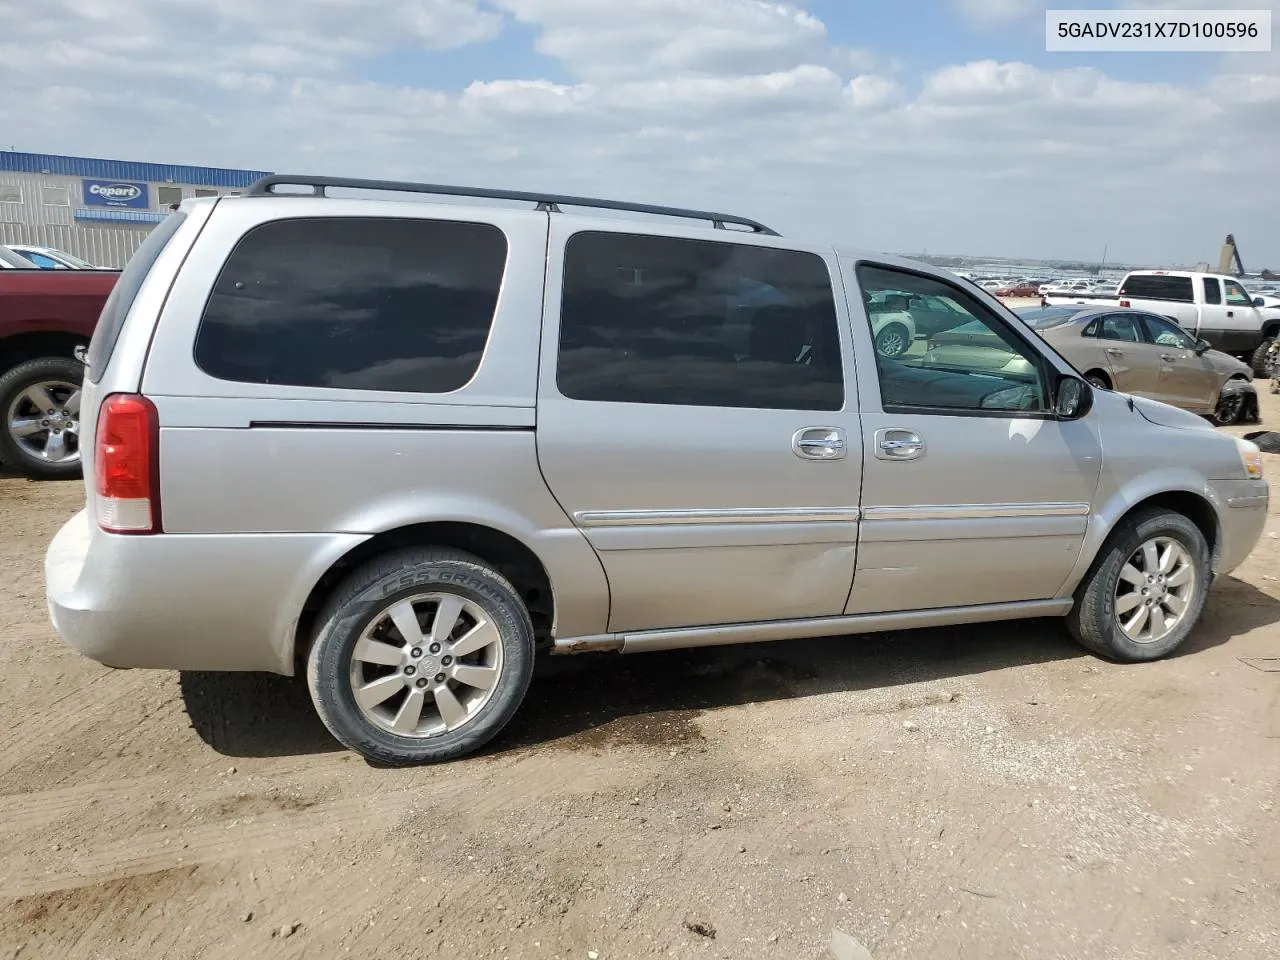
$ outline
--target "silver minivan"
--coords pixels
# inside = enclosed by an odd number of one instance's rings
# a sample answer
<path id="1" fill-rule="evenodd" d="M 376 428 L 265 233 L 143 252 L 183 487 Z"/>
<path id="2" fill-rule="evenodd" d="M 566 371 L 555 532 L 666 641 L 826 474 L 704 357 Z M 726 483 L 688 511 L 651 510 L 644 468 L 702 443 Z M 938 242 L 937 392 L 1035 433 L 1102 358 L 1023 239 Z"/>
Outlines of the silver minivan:
<path id="1" fill-rule="evenodd" d="M 151 233 L 116 285 L 88 351 L 82 426 L 87 506 L 56 535 L 46 558 L 48 603 L 57 632 L 83 654 L 110 666 L 305 674 L 317 711 L 338 741 L 386 764 L 446 760 L 479 748 L 507 723 L 527 691 L 536 652 L 642 651 L 1060 615 L 1083 646 L 1116 661 L 1148 661 L 1174 652 L 1197 624 L 1212 580 L 1247 557 L 1264 526 L 1269 495 L 1257 446 L 1215 432 L 1194 414 L 1093 386 L 989 294 L 925 263 L 790 241 L 746 217 L 607 201 L 399 183 L 274 176 L 239 196 L 188 200 Z M 927 363 L 929 326 L 879 352 L 870 303 L 940 303 L 990 331 L 1017 364 Z"/>

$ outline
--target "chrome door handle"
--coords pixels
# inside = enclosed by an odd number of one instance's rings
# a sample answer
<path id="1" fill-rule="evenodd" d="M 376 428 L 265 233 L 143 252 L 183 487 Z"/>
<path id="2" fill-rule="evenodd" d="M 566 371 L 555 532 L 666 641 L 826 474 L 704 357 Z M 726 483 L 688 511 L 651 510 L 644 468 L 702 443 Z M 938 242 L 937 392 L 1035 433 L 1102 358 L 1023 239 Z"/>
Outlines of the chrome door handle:
<path id="1" fill-rule="evenodd" d="M 1115 356 L 1123 356 L 1123 351 L 1117 348 L 1106 348 L 1105 351 L 1107 354 Z"/>
<path id="2" fill-rule="evenodd" d="M 840 427 L 812 427 L 802 429 L 793 434 L 792 445 L 793 452 L 803 459 L 826 460 L 842 460 L 846 454 L 845 433 Z"/>
<path id="3" fill-rule="evenodd" d="M 1179 359 L 1176 355 L 1162 354 L 1161 357 L 1164 361 L 1172 363 L 1177 361 Z"/>
<path id="4" fill-rule="evenodd" d="M 900 428 L 889 428 L 876 431 L 874 455 L 880 460 L 912 460 L 917 459 L 924 454 L 926 447 L 924 441 L 913 431 Z"/>

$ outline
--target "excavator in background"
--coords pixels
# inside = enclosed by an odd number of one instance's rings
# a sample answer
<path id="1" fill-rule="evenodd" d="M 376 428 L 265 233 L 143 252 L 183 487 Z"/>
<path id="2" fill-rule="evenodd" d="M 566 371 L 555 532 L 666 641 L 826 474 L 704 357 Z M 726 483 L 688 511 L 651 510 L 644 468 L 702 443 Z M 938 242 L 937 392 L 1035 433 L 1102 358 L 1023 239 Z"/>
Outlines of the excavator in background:
<path id="1" fill-rule="evenodd" d="M 1217 273 L 1238 277 L 1244 277 L 1247 272 L 1243 263 L 1233 235 L 1227 234 L 1221 251 Z M 1259 275 L 1260 279 L 1268 281 L 1280 280 L 1280 275 L 1268 269 L 1263 269 Z M 1208 269 L 1207 263 L 1204 270 Z"/>
<path id="2" fill-rule="evenodd" d="M 1218 272 L 1217 273 L 1239 277 L 1244 276 L 1246 272 L 1233 236 L 1228 233 L 1221 251 Z"/>

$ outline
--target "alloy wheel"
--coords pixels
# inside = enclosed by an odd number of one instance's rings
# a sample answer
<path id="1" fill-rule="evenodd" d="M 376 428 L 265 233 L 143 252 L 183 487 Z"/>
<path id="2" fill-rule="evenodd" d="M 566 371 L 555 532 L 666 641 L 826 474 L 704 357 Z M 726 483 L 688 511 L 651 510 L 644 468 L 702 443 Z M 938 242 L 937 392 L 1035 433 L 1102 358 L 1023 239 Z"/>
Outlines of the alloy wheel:
<path id="1" fill-rule="evenodd" d="M 1116 587 L 1114 608 L 1117 624 L 1124 635 L 1135 643 L 1146 644 L 1159 642 L 1177 628 L 1191 607 L 1197 585 L 1194 563 L 1188 550 L 1178 541 L 1169 537 L 1155 537 L 1140 545 L 1121 568 Z"/>
<path id="2" fill-rule="evenodd" d="M 478 604 L 451 593 L 425 593 L 398 600 L 378 613 L 362 632 L 353 649 L 350 666 L 351 689 L 356 705 L 366 719 L 386 730 L 405 737 L 428 738 L 464 727 L 482 711 L 497 687 L 503 669 L 503 647 L 497 626 Z"/>
<path id="3" fill-rule="evenodd" d="M 80 460 L 80 448 L 79 444 L 81 391 L 78 385 L 69 382 L 56 380 L 37 383 L 26 388 L 14 398 L 6 412 L 5 423 L 10 436 L 21 450 L 32 459 L 53 464 L 68 464 Z"/>

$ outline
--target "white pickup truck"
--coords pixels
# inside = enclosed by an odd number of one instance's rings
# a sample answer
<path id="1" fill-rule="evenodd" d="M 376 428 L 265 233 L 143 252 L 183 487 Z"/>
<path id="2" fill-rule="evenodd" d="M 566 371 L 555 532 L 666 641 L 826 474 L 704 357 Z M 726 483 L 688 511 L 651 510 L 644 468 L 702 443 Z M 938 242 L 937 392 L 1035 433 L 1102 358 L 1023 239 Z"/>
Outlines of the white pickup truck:
<path id="1" fill-rule="evenodd" d="M 1215 348 L 1248 362 L 1259 377 L 1268 374 L 1266 357 L 1271 341 L 1280 336 L 1280 310 L 1266 306 L 1262 298 L 1251 298 L 1237 279 L 1224 275 L 1183 271 L 1141 270 L 1128 273 L 1122 281 L 1117 296 L 1102 297 L 1080 294 L 1047 295 L 1048 304 L 1087 304 L 1093 306 L 1129 307 L 1159 314 L 1172 319 L 1194 336 L 1205 340 Z"/>

